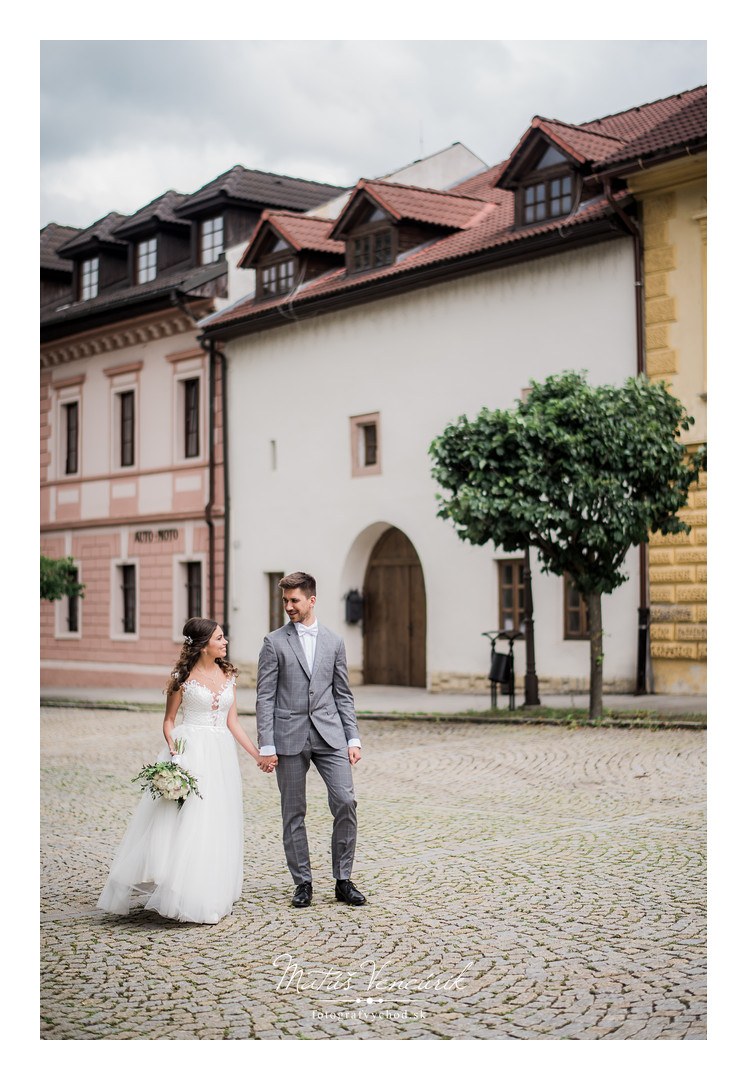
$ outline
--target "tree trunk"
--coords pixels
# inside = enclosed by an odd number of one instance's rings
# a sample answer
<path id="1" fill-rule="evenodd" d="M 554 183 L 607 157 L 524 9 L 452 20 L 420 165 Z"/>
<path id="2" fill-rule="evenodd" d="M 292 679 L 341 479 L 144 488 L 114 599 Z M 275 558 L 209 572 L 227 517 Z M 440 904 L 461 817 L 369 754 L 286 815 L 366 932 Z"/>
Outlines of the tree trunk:
<path id="1" fill-rule="evenodd" d="M 589 717 L 593 720 L 602 718 L 603 706 L 603 643 L 601 597 L 601 593 L 591 593 L 585 597 L 588 609 L 590 637 L 590 700 Z"/>
<path id="2" fill-rule="evenodd" d="M 537 706 L 541 704 L 539 696 L 535 657 L 535 644 L 531 571 L 530 556 L 530 549 L 527 545 L 524 555 L 524 599 L 525 621 L 526 657 L 525 688 L 525 706 Z"/>

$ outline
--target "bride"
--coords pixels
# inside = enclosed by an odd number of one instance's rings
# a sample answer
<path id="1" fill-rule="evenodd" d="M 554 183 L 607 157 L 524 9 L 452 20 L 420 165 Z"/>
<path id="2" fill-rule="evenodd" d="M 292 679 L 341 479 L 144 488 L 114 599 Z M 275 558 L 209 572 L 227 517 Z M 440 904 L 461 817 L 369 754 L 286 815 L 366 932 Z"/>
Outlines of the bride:
<path id="1" fill-rule="evenodd" d="M 115 914 L 127 914 L 132 906 L 143 901 L 145 908 L 182 922 L 215 923 L 228 914 L 241 893 L 243 876 L 243 815 L 241 778 L 234 739 L 258 762 L 259 752 L 243 731 L 238 720 L 235 689 L 237 670 L 226 658 L 227 642 L 219 625 L 210 619 L 193 618 L 184 623 L 184 646 L 166 690 L 168 696 L 162 730 L 168 747 L 159 755 L 158 761 L 177 760 L 196 780 L 201 798 L 190 794 L 182 805 L 144 793 L 117 852 L 97 907 Z M 176 739 L 184 740 L 183 754 L 176 756 Z M 177 723 L 178 708 L 182 709 L 182 721 Z"/>

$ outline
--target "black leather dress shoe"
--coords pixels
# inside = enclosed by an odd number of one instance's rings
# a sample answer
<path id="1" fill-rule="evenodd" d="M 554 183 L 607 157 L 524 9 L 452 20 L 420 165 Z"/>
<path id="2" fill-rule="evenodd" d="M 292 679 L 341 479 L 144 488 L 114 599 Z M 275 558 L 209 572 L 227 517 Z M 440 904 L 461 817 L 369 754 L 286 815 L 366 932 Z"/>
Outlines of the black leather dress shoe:
<path id="1" fill-rule="evenodd" d="M 366 903 L 366 898 L 356 887 L 350 879 L 336 881 L 335 894 L 336 899 L 355 906 L 360 906 Z"/>
<path id="2" fill-rule="evenodd" d="M 296 887 L 291 903 L 294 907 L 301 908 L 310 906 L 312 895 L 312 886 L 311 882 L 303 882 Z"/>

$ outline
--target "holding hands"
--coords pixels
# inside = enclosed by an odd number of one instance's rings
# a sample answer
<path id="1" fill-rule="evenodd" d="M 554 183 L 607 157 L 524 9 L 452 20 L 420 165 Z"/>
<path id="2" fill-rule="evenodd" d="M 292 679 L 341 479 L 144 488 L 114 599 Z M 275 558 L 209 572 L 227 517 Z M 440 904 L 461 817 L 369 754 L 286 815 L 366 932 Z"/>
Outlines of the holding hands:
<path id="1" fill-rule="evenodd" d="M 278 760 L 277 755 L 260 755 L 257 759 L 257 765 L 262 771 L 269 774 L 273 772 L 277 764 Z"/>

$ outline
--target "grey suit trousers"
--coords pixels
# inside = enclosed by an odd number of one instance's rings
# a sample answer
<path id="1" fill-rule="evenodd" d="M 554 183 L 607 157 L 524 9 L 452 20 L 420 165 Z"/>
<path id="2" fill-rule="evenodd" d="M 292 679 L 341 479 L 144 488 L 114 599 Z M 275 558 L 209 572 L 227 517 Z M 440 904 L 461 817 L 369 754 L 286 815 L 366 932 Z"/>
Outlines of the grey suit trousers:
<path id="1" fill-rule="evenodd" d="M 347 747 L 332 748 L 309 721 L 306 743 L 300 754 L 279 754 L 276 772 L 281 798 L 284 848 L 289 869 L 295 885 L 312 881 L 312 876 L 305 823 L 306 805 L 306 775 L 312 761 L 327 787 L 329 806 L 334 819 L 331 846 L 333 875 L 337 880 L 350 879 L 356 845 L 357 819 L 352 773 Z"/>

